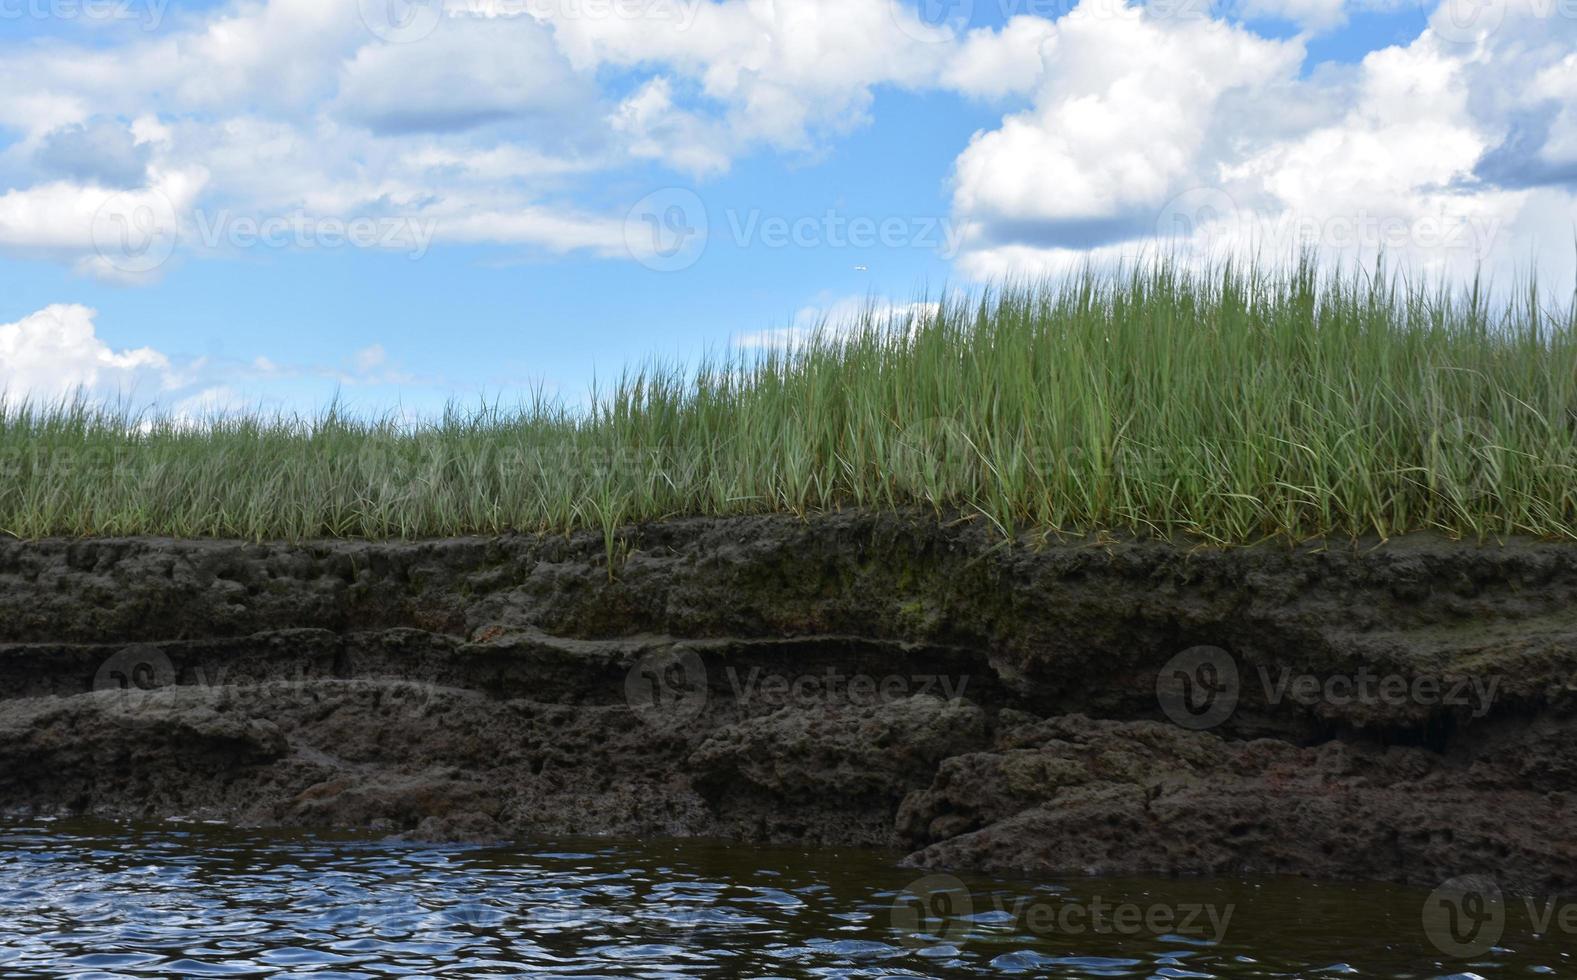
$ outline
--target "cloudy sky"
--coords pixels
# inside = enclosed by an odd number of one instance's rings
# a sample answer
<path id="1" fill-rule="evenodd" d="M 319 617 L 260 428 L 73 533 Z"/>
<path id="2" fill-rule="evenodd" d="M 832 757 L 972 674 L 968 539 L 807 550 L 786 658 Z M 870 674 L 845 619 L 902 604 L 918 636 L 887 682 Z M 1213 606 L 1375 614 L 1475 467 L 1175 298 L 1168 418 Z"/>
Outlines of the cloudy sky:
<path id="1" fill-rule="evenodd" d="M 578 401 L 589 384 L 647 356 L 678 357 L 781 340 L 796 328 L 870 302 L 903 304 L 945 289 L 1166 251 L 1201 259 L 1239 252 L 1283 258 L 1305 245 L 1343 262 L 1386 250 L 1410 270 L 1462 280 L 1480 269 L 1504 284 L 1531 273 L 1568 298 L 1577 268 L 1577 0 L 833 0 L 0 0 L 0 388 L 37 398 L 80 386 L 185 413 L 256 405 L 308 410 L 335 396 L 367 410 L 433 411 L 449 397 L 519 399 L 540 388 Z"/>

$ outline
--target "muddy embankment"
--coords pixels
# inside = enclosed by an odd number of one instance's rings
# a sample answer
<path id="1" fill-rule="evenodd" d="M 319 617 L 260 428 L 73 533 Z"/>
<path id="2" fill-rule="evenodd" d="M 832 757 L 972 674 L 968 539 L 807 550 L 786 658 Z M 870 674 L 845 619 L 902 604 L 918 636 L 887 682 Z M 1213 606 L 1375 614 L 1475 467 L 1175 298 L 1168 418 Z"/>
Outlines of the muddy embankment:
<path id="1" fill-rule="evenodd" d="M 1051 873 L 1296 873 L 1432 885 L 1460 873 L 1492 873 L 1508 888 L 1549 894 L 1577 889 L 1577 546 L 1523 542 L 1485 547 L 1419 537 L 1360 547 L 1208 549 L 1153 543 L 1002 543 L 977 525 L 855 514 L 801 521 L 787 517 L 678 521 L 624 531 L 611 578 L 601 535 L 290 545 L 139 539 L 0 543 L 0 812 L 209 817 L 249 824 L 365 828 L 441 839 L 588 833 L 688 835 L 901 848 L 917 866 Z"/>

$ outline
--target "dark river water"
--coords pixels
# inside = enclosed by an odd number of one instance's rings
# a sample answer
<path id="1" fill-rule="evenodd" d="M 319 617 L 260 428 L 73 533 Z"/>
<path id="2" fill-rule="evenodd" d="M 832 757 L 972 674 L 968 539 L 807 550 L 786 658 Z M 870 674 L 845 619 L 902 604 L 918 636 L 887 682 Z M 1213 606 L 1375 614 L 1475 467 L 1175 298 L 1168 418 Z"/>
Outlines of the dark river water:
<path id="1" fill-rule="evenodd" d="M 1206 880 L 1082 879 L 1041 881 L 919 875 L 894 867 L 894 855 L 854 851 L 759 848 L 694 841 L 566 840 L 501 848 L 436 847 L 357 839 L 227 830 L 193 823 L 145 827 L 63 822 L 0 825 L 0 977 L 396 977 L 521 976 L 568 977 L 942 977 L 999 976 L 1150 977 L 1577 977 L 1577 925 L 1560 929 L 1562 907 L 1508 899 L 1491 907 L 1455 896 L 1376 885 L 1333 885 L 1281 878 Z"/>

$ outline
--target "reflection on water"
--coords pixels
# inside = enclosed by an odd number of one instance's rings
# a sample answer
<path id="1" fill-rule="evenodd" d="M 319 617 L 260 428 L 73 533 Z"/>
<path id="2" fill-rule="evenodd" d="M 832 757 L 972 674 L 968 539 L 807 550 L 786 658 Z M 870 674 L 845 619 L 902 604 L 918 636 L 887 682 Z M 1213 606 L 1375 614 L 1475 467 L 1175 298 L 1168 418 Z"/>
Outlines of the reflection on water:
<path id="1" fill-rule="evenodd" d="M 71 822 L 0 826 L 0 975 L 92 978 L 273 976 L 884 977 L 932 976 L 1227 977 L 1338 975 L 1399 977 L 1577 975 L 1572 934 L 1537 935 L 1512 902 L 1499 946 L 1457 957 L 1444 955 L 1426 936 L 1421 917 L 1427 892 L 1381 886 L 1321 885 L 1294 879 L 1017 881 L 918 875 L 893 867 L 893 856 L 865 852 L 761 848 L 692 841 L 578 841 L 496 848 L 437 847 L 169 824 L 151 828 Z"/>

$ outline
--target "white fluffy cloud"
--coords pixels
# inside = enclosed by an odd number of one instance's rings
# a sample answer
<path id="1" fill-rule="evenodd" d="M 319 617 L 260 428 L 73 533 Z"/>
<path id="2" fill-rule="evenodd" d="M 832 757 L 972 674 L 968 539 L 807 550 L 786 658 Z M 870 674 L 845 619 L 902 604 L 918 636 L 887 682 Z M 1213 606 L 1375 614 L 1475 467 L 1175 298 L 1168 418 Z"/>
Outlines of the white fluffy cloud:
<path id="1" fill-rule="evenodd" d="M 528 18 L 489 24 L 469 15 L 451 18 L 417 44 L 385 42 L 364 20 L 359 0 L 240 0 L 164 36 L 137 34 L 126 44 L 86 47 L 54 41 L 0 49 L 0 84 L 8 93 L 0 117 L 18 136 L 0 158 L 0 251 L 63 260 L 84 273 L 126 282 L 151 282 L 170 255 L 231 245 L 235 229 L 270 218 L 309 222 L 404 221 L 450 240 L 522 244 L 555 252 L 612 247 L 623 210 L 589 216 L 561 201 L 563 180 L 617 158 L 595 121 L 609 110 L 591 74 L 572 69 L 545 27 Z M 117 148 L 115 162 L 84 151 L 99 143 Z"/>
<path id="2" fill-rule="evenodd" d="M 946 85 L 968 94 L 983 97 L 998 97 L 1030 94 L 1040 87 L 1045 70 L 1044 47 L 1058 31 L 1053 21 L 1040 17 L 1016 16 L 999 30 L 983 28 L 967 33 L 944 69 L 942 79 Z"/>
<path id="3" fill-rule="evenodd" d="M 49 402 L 71 395 L 78 390 L 108 396 L 148 394 L 170 385 L 175 380 L 169 358 L 152 348 L 116 351 L 95 335 L 94 310 L 78 305 L 51 305 L 14 323 L 0 324 L 0 392 L 7 401 Z"/>
<path id="4" fill-rule="evenodd" d="M 419 44 L 364 45 L 344 66 L 335 108 L 340 114 L 379 133 L 456 132 L 511 119 L 531 119 L 539 126 L 555 117 L 566 117 L 595 103 L 596 95 L 590 79 L 577 75 L 555 47 L 549 33 L 531 19 L 511 18 L 490 21 L 467 17 L 448 22 Z"/>
<path id="5" fill-rule="evenodd" d="M 1373 51 L 1360 64 L 1303 74 L 1301 42 L 1270 42 L 1245 30 L 1216 23 L 1150 17 L 1079 17 L 1081 8 L 1060 21 L 1042 48 L 1046 69 L 1032 109 L 1006 117 L 1000 128 L 977 136 L 957 161 L 954 209 L 971 230 L 971 249 L 960 262 L 976 277 L 1066 270 L 1088 261 L 1127 260 L 1177 247 L 1198 261 L 1234 254 L 1282 259 L 1305 247 L 1340 260 L 1384 252 L 1413 268 L 1461 278 L 1482 270 L 1505 284 L 1537 267 L 1552 282 L 1571 282 L 1570 227 L 1577 222 L 1577 141 L 1568 141 L 1571 106 L 1577 103 L 1577 22 L 1544 14 L 1536 0 L 1511 0 L 1488 29 L 1464 31 L 1444 12 L 1411 44 Z"/>
<path id="6" fill-rule="evenodd" d="M 1087 247 L 1127 237 L 1149 225 L 1164 202 L 1198 180 L 1200 154 L 1221 122 L 1228 93 L 1271 85 L 1294 74 L 1302 59 L 1301 45 L 1266 40 L 1243 29 L 1208 20 L 1158 20 L 1098 1 L 1085 3 L 1061 20 L 1041 44 L 1045 69 L 1035 108 L 1006 117 L 998 130 L 977 135 L 958 160 L 955 208 L 986 244 L 1023 237 L 1025 243 Z"/>
<path id="7" fill-rule="evenodd" d="M 152 409 L 174 420 L 193 420 L 236 411 L 298 410 L 310 414 L 347 389 L 422 392 L 439 399 L 452 395 L 455 387 L 439 376 L 406 369 L 397 356 L 377 342 L 347 353 L 334 363 L 283 363 L 262 355 L 243 360 L 182 357 L 150 347 L 118 348 L 99 336 L 96 310 L 77 304 L 55 304 L 0 327 L 0 404 L 49 404 L 81 394 L 92 400 L 122 405 L 134 411 Z"/>
<path id="8" fill-rule="evenodd" d="M 611 120 L 614 131 L 629 139 L 629 152 L 638 158 L 668 161 L 676 169 L 700 176 L 726 171 L 730 165 L 729 136 L 725 126 L 675 105 L 670 79 L 659 77 L 650 81 L 622 102 Z"/>
<path id="9" fill-rule="evenodd" d="M 736 154 L 759 144 L 787 150 L 809 150 L 820 136 L 843 132 L 866 121 L 874 87 L 883 84 L 914 87 L 933 87 L 951 54 L 950 45 L 933 43 L 920 19 L 892 0 L 731 0 L 720 3 L 693 0 L 627 5 L 644 10 L 648 16 L 584 16 L 585 5 L 495 2 L 493 10 L 522 9 L 552 28 L 561 50 L 579 67 L 653 68 L 693 86 L 702 100 L 715 106 L 727 149 Z"/>
<path id="10" fill-rule="evenodd" d="M 1249 0 L 1232 23 L 1208 16 L 1226 8 L 1193 0 L 1083 0 L 1058 20 L 1021 13 L 997 28 L 933 29 L 896 0 L 652 0 L 636 3 L 447 0 L 443 11 L 418 2 L 411 25 L 372 24 L 382 0 L 233 0 L 161 34 L 128 33 L 123 44 L 0 44 L 0 124 L 16 138 L 0 151 L 0 251 L 60 258 L 83 272 L 136 283 L 158 278 L 148 248 L 184 253 L 208 246 L 199 230 L 238 216 L 408 220 L 444 242 L 503 244 L 559 253 L 623 256 L 626 201 L 606 189 L 617 184 L 637 199 L 652 189 L 630 171 L 656 164 L 683 181 L 724 174 L 743 154 L 772 152 L 810 159 L 869 118 L 881 87 L 947 91 L 1001 107 L 1003 118 L 960 148 L 954 172 L 954 222 L 969 229 L 963 270 L 981 276 L 1135 252 L 1179 230 L 1213 247 L 1283 246 L 1305 237 L 1391 243 L 1440 268 L 1536 248 L 1574 218 L 1571 191 L 1577 183 L 1577 24 L 1549 0 L 1445 0 L 1421 37 L 1352 65 L 1307 69 L 1305 37 L 1339 24 L 1354 7 L 1392 6 L 1401 0 Z M 1250 29 L 1265 16 L 1295 21 L 1307 34 L 1273 41 Z M 1468 247 L 1425 240 L 1468 235 Z"/>
<path id="11" fill-rule="evenodd" d="M 155 277 L 178 240 L 180 218 L 192 205 L 206 178 L 202 171 L 159 173 L 148 186 L 131 190 L 61 181 L 0 193 L 0 249 L 27 254 L 56 255 L 74 262 L 79 270 L 105 278 L 134 282 Z"/>
<path id="12" fill-rule="evenodd" d="M 37 251 L 66 260 L 84 272 L 130 282 L 155 279 L 133 241 L 131 260 L 106 255 L 100 209 L 113 189 L 140 222 L 134 227 L 183 252 L 214 244 L 197 230 L 237 218 L 399 218 L 431 228 L 439 241 L 522 245 L 546 251 L 622 255 L 621 230 L 629 206 L 650 188 L 633 188 L 630 201 L 575 202 L 582 176 L 646 160 L 692 178 L 721 174 L 742 154 L 766 149 L 814 154 L 831 138 L 867 121 L 876 85 L 933 86 L 952 49 L 926 40 L 924 26 L 889 0 L 677 0 L 639 4 L 536 3 L 529 0 L 449 0 L 441 14 L 430 4 L 413 4 L 414 21 L 381 23 L 382 0 L 234 0 L 165 34 L 138 34 L 122 45 L 78 46 L 58 40 L 0 50 L 1 123 L 19 135 L 0 155 L 0 248 Z M 112 146 L 114 159 L 89 150 Z"/>

